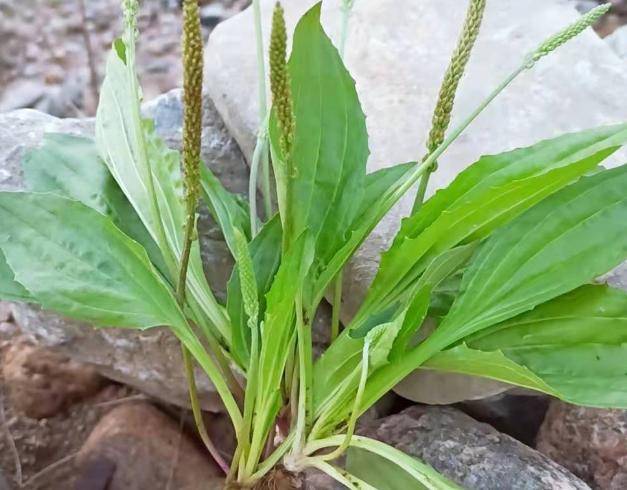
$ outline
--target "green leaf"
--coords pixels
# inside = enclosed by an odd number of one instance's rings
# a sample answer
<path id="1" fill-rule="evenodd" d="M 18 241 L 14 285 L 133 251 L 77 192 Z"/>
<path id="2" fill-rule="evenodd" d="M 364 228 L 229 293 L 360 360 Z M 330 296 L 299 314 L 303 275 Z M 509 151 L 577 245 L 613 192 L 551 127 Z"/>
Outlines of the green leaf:
<path id="1" fill-rule="evenodd" d="M 266 308 L 261 337 L 261 348 L 259 366 L 259 392 L 258 397 L 261 415 L 259 420 L 267 422 L 273 420 L 278 408 L 276 404 L 279 394 L 284 369 L 295 332 L 295 326 L 294 322 L 296 294 L 302 289 L 304 281 L 313 261 L 314 251 L 313 235 L 305 231 L 301 236 L 296 239 L 284 255 L 272 284 L 266 296 Z M 268 427 L 260 427 L 260 431 L 264 432 Z"/>
<path id="2" fill-rule="evenodd" d="M 108 218 L 81 203 L 51 194 L 14 193 L 2 192 L 0 196 L 0 220 L 4 226 L 0 233 L 0 245 L 18 281 L 25 286 L 42 306 L 72 317 L 99 325 L 138 328 L 144 328 L 161 325 L 170 325 L 176 328 L 185 326 L 185 320 L 169 288 L 150 263 L 142 247 L 122 233 Z"/>
<path id="3" fill-rule="evenodd" d="M 155 132 L 152 121 L 141 120 L 139 103 L 141 98 L 136 73 L 128 54 L 134 52 L 134 47 L 125 45 L 124 57 L 120 57 L 120 49 L 112 50 L 109 55 L 96 118 L 96 140 L 98 149 L 109 170 L 161 250 L 172 280 L 176 277 L 184 239 L 185 207 L 183 201 L 183 186 L 178 152 L 169 150 Z M 227 319 L 222 307 L 217 302 L 208 284 L 203 270 L 198 241 L 194 241 L 190 257 L 188 279 L 189 299 L 197 321 L 203 329 L 215 328 L 218 332 L 206 332 L 220 335 L 228 346 L 230 342 L 230 331 Z M 117 40 L 116 44 L 128 42 Z"/>
<path id="4" fill-rule="evenodd" d="M 624 191 L 627 186 L 627 165 L 586 177 L 548 198 L 492 235 L 482 247 L 464 275 L 461 294 L 436 332 L 442 338 L 454 341 L 527 311 L 540 304 L 576 288 L 620 264 L 627 255 L 627 195 Z"/>
<path id="5" fill-rule="evenodd" d="M 421 368 L 485 377 L 542 392 L 555 396 L 559 396 L 556 391 L 532 371 L 517 363 L 506 356 L 499 350 L 484 351 L 470 348 L 465 344 L 461 344 L 449 349 L 445 350 L 437 354 L 424 364 Z"/>
<path id="6" fill-rule="evenodd" d="M 409 489 L 448 490 L 461 489 L 458 485 L 439 473 L 430 466 L 398 449 L 377 440 L 358 436 L 351 439 L 351 446 L 348 451 L 347 470 L 359 478 L 372 485 L 379 490 L 404 490 Z"/>
<path id="7" fill-rule="evenodd" d="M 382 195 L 406 174 L 408 170 L 415 166 L 417 162 L 409 162 L 407 163 L 394 165 L 390 167 L 384 168 L 366 175 L 365 184 L 365 190 L 358 214 L 353 224 L 350 228 L 352 230 L 358 229 L 363 221 L 363 218 L 371 208 L 375 207 Z"/>
<path id="8" fill-rule="evenodd" d="M 359 322 L 373 310 L 380 309 L 393 302 L 414 283 L 433 257 L 450 247 L 488 236 L 492 231 L 594 168 L 627 140 L 627 126 L 619 125 L 564 136 L 529 147 L 493 156 L 485 156 L 462 172 L 449 187 L 438 192 L 414 215 L 404 221 L 392 247 L 382 256 L 381 265 L 355 322 Z"/>
<path id="9" fill-rule="evenodd" d="M 237 196 L 227 191 L 221 183 L 209 169 L 201 164 L 201 185 L 204 199 L 213 217 L 219 225 L 225 238 L 225 240 L 233 256 L 235 253 L 235 239 L 234 237 L 236 230 L 249 238 L 249 212 L 247 204 Z"/>
<path id="10" fill-rule="evenodd" d="M 389 356 L 394 360 L 402 355 L 408 347 L 410 341 L 422 323 L 429 301 L 430 292 L 451 274 L 465 264 L 476 248 L 476 242 L 446 251 L 434 259 L 417 284 L 413 293 L 406 295 L 405 300 L 389 310 L 385 310 L 382 315 L 373 315 L 355 332 L 345 331 L 335 340 L 314 365 L 314 401 L 317 406 L 325 405 L 339 385 L 352 374 L 359 365 L 364 336 L 374 327 L 379 327 L 382 323 L 391 322 L 402 314 L 404 319 L 389 338 L 393 342 Z"/>
<path id="11" fill-rule="evenodd" d="M 570 402 L 582 405 L 606 407 L 627 407 L 627 372 L 624 361 L 627 356 L 627 292 L 602 285 L 586 285 L 543 304 L 528 312 L 471 336 L 465 342 L 481 356 L 499 350 L 509 363 L 516 363 L 543 380 L 555 395 Z M 520 384 L 497 372 L 489 376 L 511 383 Z M 472 363 L 464 362 L 457 369 L 474 369 Z M 442 363 L 438 356 L 427 363 L 429 367 L 433 362 Z M 445 350 L 444 355 L 452 356 Z"/>
<path id="12" fill-rule="evenodd" d="M 19 283 L 15 279 L 13 271 L 7 263 L 4 255 L 0 248 L 0 301 L 7 301 L 30 302 L 34 301 L 29 292 Z"/>
<path id="13" fill-rule="evenodd" d="M 272 219 L 265 224 L 249 245 L 250 254 L 253 264 L 253 269 L 257 284 L 259 311 L 259 317 L 263 318 L 266 306 L 266 296 L 281 261 L 281 247 L 282 231 L 279 216 L 275 215 Z M 247 366 L 250 353 L 250 330 L 247 325 L 248 319 L 243 303 L 238 268 L 236 264 L 227 287 L 227 310 L 231 321 L 232 337 L 231 353 L 242 367 Z"/>
<path id="14" fill-rule="evenodd" d="M 320 24 L 320 2 L 303 16 L 296 27 L 288 69 L 290 74 L 295 122 L 293 149 L 288 162 L 287 202 L 284 226 L 287 242 L 293 240 L 308 228 L 316 240 L 316 257 L 325 263 L 345 241 L 348 230 L 359 212 L 365 186 L 368 151 L 365 117 L 359 103 L 354 81 L 345 68 L 339 54 Z"/>
<path id="15" fill-rule="evenodd" d="M 24 156 L 23 165 L 25 182 L 28 189 L 34 192 L 50 192 L 79 201 L 105 215 L 110 217 L 123 232 L 140 243 L 146 250 L 151 260 L 163 274 L 168 275 L 161 252 L 130 204 L 112 177 L 99 155 L 94 141 L 88 138 L 56 133 L 46 133 L 43 144 L 40 148 L 31 150 Z"/>

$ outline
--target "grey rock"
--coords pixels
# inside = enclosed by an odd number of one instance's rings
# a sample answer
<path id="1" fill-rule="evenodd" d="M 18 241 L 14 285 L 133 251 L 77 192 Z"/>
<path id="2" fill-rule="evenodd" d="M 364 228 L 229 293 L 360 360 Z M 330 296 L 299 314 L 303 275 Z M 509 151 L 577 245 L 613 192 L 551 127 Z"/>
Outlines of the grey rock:
<path id="1" fill-rule="evenodd" d="M 621 59 L 627 62 L 627 25 L 619 28 L 605 38 L 605 40 Z"/>
<path id="2" fill-rule="evenodd" d="M 2 470 L 0 470 L 0 490 L 10 490 L 10 488 L 5 478 L 2 473 Z"/>
<path id="3" fill-rule="evenodd" d="M 75 359 L 92 364 L 105 376 L 130 385 L 165 401 L 187 406 L 186 384 L 180 360 L 180 346 L 166 329 L 156 328 L 141 332 L 117 329 L 97 329 L 24 304 L 13 304 L 12 308 L 13 316 L 24 332 L 34 337 L 42 344 L 54 347 Z M 21 110 L 0 115 L 0 190 L 18 190 L 23 188 L 21 160 L 26 150 L 38 146 L 45 132 L 58 132 L 85 135 L 93 134 L 93 120 L 60 119 L 32 110 Z M 229 137 L 209 98 L 205 97 L 204 108 L 203 157 L 229 190 L 243 193 L 247 188 L 247 171 L 236 143 Z M 222 296 L 232 265 L 230 256 L 217 227 L 204 210 L 200 223 L 201 246 L 207 274 L 212 285 L 216 285 L 216 293 Z M 170 147 L 179 148 L 181 143 L 181 118 L 182 110 L 179 91 L 171 91 L 145 106 L 145 113 L 156 118 L 156 129 Z M 204 408 L 218 411 L 221 405 L 211 385 L 204 375 L 198 373 L 199 388 Z"/>
<path id="4" fill-rule="evenodd" d="M 364 0 L 355 3 L 349 29 L 346 62 L 354 78 L 367 119 L 371 153 L 368 163 L 369 171 L 422 157 L 437 92 L 464 17 L 464 11 L 457 0 L 408 0 L 400 7 L 396 0 Z M 440 169 L 430 181 L 429 193 L 449 183 L 460 170 L 483 154 L 501 152 L 565 132 L 624 120 L 627 103 L 627 68 L 593 31 L 589 30 L 540 63 L 533 71 L 524 74 L 486 110 L 440 160 Z M 488 3 L 483 30 L 461 86 L 452 125 L 456 125 L 522 60 L 523 56 L 552 34 L 579 17 L 573 3 L 566 0 L 502 0 Z M 258 125 L 257 76 L 252 11 L 248 10 L 218 25 L 210 36 L 206 52 L 205 72 L 208 89 L 219 111 L 247 158 L 251 157 Z M 414 195 L 407 195 L 383 220 L 345 270 L 343 320 L 348 320 L 358 307 L 378 265 L 380 252 L 387 247 L 397 230 L 401 218 L 409 213 Z M 448 386 L 446 377 L 432 376 L 430 393 L 437 399 L 451 402 L 495 393 L 503 389 L 492 384 L 461 383 L 454 391 Z M 323 7 L 323 24 L 331 37 L 337 41 L 340 30 L 339 0 L 326 0 Z M 285 4 L 288 29 L 292 29 L 298 19 L 316 0 L 294 0 Z M 264 24 L 268 26 L 274 0 L 261 0 Z"/>
<path id="5" fill-rule="evenodd" d="M 461 402 L 457 407 L 475 419 L 490 425 L 500 432 L 507 434 L 529 446 L 533 446 L 540 427 L 543 422 L 551 400 L 549 396 L 526 390 L 520 389 L 518 392 L 514 391 L 479 400 Z"/>
<path id="6" fill-rule="evenodd" d="M 621 490 L 627 488 L 627 410 L 612 410 L 578 407 L 555 400 L 551 404 L 545 420 L 538 435 L 537 449 L 555 461 L 567 468 L 595 488 L 607 490 Z"/>
<path id="7" fill-rule="evenodd" d="M 422 460 L 466 489 L 489 490 L 502 490 L 589 489 L 588 485 L 545 456 L 486 424 L 478 422 L 462 412 L 450 407 L 429 407 L 413 406 L 398 414 L 374 422 L 360 433 L 382 441 Z"/>

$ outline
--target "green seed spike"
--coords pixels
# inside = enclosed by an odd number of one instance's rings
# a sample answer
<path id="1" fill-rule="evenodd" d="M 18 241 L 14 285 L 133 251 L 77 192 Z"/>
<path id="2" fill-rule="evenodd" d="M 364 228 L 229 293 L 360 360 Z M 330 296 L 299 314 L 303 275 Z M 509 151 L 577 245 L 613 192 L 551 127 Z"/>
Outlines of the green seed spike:
<path id="1" fill-rule="evenodd" d="M 182 160 L 184 176 L 186 205 L 188 214 L 195 212 L 199 195 L 200 181 L 199 167 L 200 163 L 202 109 L 203 46 L 198 4 L 197 0 L 183 0 L 183 36 L 182 40 L 184 76 L 183 88 L 184 112 Z"/>
<path id="2" fill-rule="evenodd" d="M 450 121 L 456 94 L 460 80 L 463 75 L 473 47 L 479 33 L 486 4 L 486 0 L 471 0 L 462 32 L 443 81 L 434 113 L 432 122 L 432 126 L 427 144 L 428 154 L 432 153 L 444 140 Z"/>
<path id="3" fill-rule="evenodd" d="M 525 67 L 531 68 L 536 62 L 573 38 L 592 25 L 611 9 L 611 4 L 607 3 L 592 9 L 572 24 L 542 43 L 529 57 L 529 61 Z"/>
<path id="4" fill-rule="evenodd" d="M 273 13 L 269 55 L 270 61 L 270 76 L 272 99 L 281 135 L 280 143 L 282 152 L 286 160 L 291 150 L 294 131 L 294 120 L 290 81 L 287 65 L 287 33 L 283 9 L 281 3 L 277 2 Z"/>
<path id="5" fill-rule="evenodd" d="M 128 32 L 132 33 L 136 38 L 137 34 L 137 16 L 139 9 L 139 0 L 122 0 L 122 7 L 125 25 L 127 26 Z"/>
<path id="6" fill-rule="evenodd" d="M 257 328 L 258 312 L 258 301 L 257 282 L 256 284 L 254 269 L 247 242 L 245 237 L 239 230 L 235 229 L 235 248 L 236 260 L 238 269 L 244 309 L 249 318 L 248 322 L 250 329 Z"/>

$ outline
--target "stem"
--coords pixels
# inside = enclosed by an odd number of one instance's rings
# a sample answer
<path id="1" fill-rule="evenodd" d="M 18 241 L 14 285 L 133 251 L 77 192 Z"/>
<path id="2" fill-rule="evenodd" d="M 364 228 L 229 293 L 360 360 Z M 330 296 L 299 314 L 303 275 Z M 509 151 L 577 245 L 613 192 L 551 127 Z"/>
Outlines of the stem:
<path id="1" fill-rule="evenodd" d="M 323 472 L 343 485 L 347 488 L 365 490 L 377 490 L 376 488 L 364 481 L 346 471 L 336 467 L 318 458 L 312 457 L 314 458 L 307 458 L 304 462 L 306 466 L 315 468 Z"/>
<path id="2" fill-rule="evenodd" d="M 346 450 L 349 446 L 354 433 L 362 399 L 368 378 L 369 352 L 369 343 L 367 340 L 362 351 L 361 372 L 360 379 L 351 414 L 347 424 L 346 434 L 341 444 L 334 450 L 328 454 L 321 456 L 324 461 L 329 461 L 340 457 Z"/>
<path id="3" fill-rule="evenodd" d="M 257 389 L 259 354 L 259 339 L 257 326 L 255 321 L 254 328 L 251 328 L 251 349 L 247 383 L 245 394 L 244 419 L 242 429 L 242 433 L 239 438 L 239 445 L 242 446 L 242 456 L 240 460 L 239 479 L 245 478 L 246 474 L 247 458 L 251 456 L 250 449 L 250 437 L 255 405 Z"/>
<path id="4" fill-rule="evenodd" d="M 348 27 L 350 15 L 354 4 L 354 0 L 343 0 L 341 9 L 342 11 L 342 17 L 340 41 L 340 47 L 339 51 L 342 58 L 344 57 L 345 50 L 348 34 Z"/>
<path id="5" fill-rule="evenodd" d="M 432 168 L 428 168 L 422 176 L 420 180 L 418 189 L 414 204 L 412 210 L 412 214 L 415 214 L 422 206 L 425 197 L 428 184 L 430 177 L 433 172 Z"/>
<path id="6" fill-rule="evenodd" d="M 205 350 L 202 344 L 198 339 L 189 326 L 184 327 L 180 326 L 172 328 L 173 333 L 177 336 L 205 372 L 215 387 L 218 394 L 222 400 L 228 413 L 237 434 L 241 429 L 243 419 L 238 405 L 230 389 L 218 367 Z"/>
<path id="7" fill-rule="evenodd" d="M 311 413 L 311 391 L 310 387 L 312 359 L 311 334 L 309 326 L 305 324 L 303 316 L 302 294 L 300 291 L 296 297 L 296 324 L 298 348 L 299 386 L 298 411 L 296 426 L 296 438 L 293 453 L 298 454 L 304 445 L 307 431 L 310 425 L 309 420 Z"/>
<path id="8" fill-rule="evenodd" d="M 461 124 L 454 129 L 451 133 L 423 162 L 403 176 L 404 182 L 388 196 L 388 202 L 394 203 L 413 186 L 420 176 L 430 167 L 485 109 L 504 89 L 508 87 L 517 76 L 526 69 L 526 65 L 522 64 L 517 68 L 500 83 Z"/>
<path id="9" fill-rule="evenodd" d="M 226 463 L 209 437 L 202 415 L 202 411 L 198 397 L 197 387 L 194 372 L 193 360 L 186 346 L 182 342 L 181 347 L 184 366 L 187 380 L 191 406 L 194 419 L 200 437 L 208 451 L 226 475 L 229 471 L 229 467 Z M 195 224 L 195 214 L 191 210 L 187 217 L 185 228 L 183 247 L 181 258 L 176 294 L 177 301 L 182 311 L 184 307 L 186 294 L 187 274 Z"/>
<path id="10" fill-rule="evenodd" d="M 343 270 L 340 270 L 338 273 L 334 282 L 334 287 L 333 289 L 334 293 L 332 307 L 331 332 L 330 340 L 331 344 L 339 335 L 340 319 L 341 306 L 343 282 Z"/>
<path id="11" fill-rule="evenodd" d="M 241 483 L 251 486 L 257 481 L 274 468 L 280 460 L 289 450 L 295 438 L 295 433 L 291 432 L 286 438 L 274 451 L 271 455 L 260 464 L 258 466 L 256 472 L 252 474 L 249 478 Z"/>
<path id="12" fill-rule="evenodd" d="M 194 372 L 193 360 L 188 350 L 181 344 L 184 365 L 189 389 L 190 400 L 194 419 L 201 439 L 205 446 L 220 468 L 225 474 L 229 474 L 229 466 L 225 461 L 209 437 L 202 415 L 202 410 L 199 401 Z"/>
<path id="13" fill-rule="evenodd" d="M 272 210 L 270 192 L 269 162 L 268 153 L 267 120 L 268 109 L 267 105 L 265 64 L 261 13 L 260 0 L 253 0 L 253 7 L 257 63 L 258 69 L 258 90 L 259 118 L 260 124 L 257 141 L 251 164 L 251 172 L 249 186 L 249 194 L 251 221 L 251 232 L 254 237 L 257 232 L 257 217 L 256 194 L 259 170 L 261 164 L 263 178 L 262 189 L 266 218 L 271 217 Z"/>

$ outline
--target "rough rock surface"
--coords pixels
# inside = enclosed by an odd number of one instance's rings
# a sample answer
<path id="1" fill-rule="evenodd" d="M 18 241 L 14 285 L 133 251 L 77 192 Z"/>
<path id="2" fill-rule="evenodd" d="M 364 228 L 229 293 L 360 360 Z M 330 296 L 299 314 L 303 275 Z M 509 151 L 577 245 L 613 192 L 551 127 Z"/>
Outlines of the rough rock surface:
<path id="1" fill-rule="evenodd" d="M 439 85 L 464 17 L 464 10 L 457 0 L 409 0 L 400 8 L 396 0 L 365 0 L 356 3 L 350 22 L 345 62 L 354 77 L 367 120 L 371 153 L 368 165 L 369 171 L 422 157 Z M 503 151 L 562 133 L 624 120 L 627 103 L 627 68 L 610 48 L 590 30 L 542 62 L 532 71 L 521 76 L 473 125 L 440 160 L 440 169 L 430 181 L 430 192 L 449 183 L 460 170 L 483 154 Z M 482 33 L 461 86 L 452 123 L 453 127 L 519 63 L 525 54 L 558 29 L 578 17 L 573 2 L 562 0 L 502 0 L 488 4 Z M 258 122 L 257 77 L 252 11 L 248 10 L 218 25 L 210 36 L 205 61 L 207 87 L 221 115 L 248 158 L 252 155 Z M 380 252 L 389 244 L 397 229 L 400 219 L 410 211 L 413 196 L 408 195 L 380 224 L 344 272 L 344 320 L 354 313 L 377 267 Z M 445 403 L 497 393 L 504 388 L 494 384 L 463 379 L 449 386 L 437 372 L 421 376 L 420 383 L 428 397 L 419 394 L 417 400 L 432 403 Z M 324 2 L 323 23 L 330 36 L 337 41 L 340 30 L 339 0 L 329 0 Z M 288 28 L 292 28 L 299 17 L 316 0 L 292 0 L 285 5 Z M 266 26 L 275 0 L 261 0 Z"/>
<path id="2" fill-rule="evenodd" d="M 164 329 L 156 328 L 141 332 L 118 329 L 96 329 L 26 305 L 15 304 L 12 309 L 16 320 L 25 333 L 32 335 L 42 344 L 54 347 L 78 360 L 90 363 L 106 376 L 135 387 L 144 392 L 170 402 L 187 406 L 187 394 L 184 374 L 181 367 L 179 343 Z M 22 188 L 21 158 L 27 149 L 39 145 L 45 132 L 59 132 L 77 134 L 92 134 L 93 120 L 60 119 L 30 110 L 21 110 L 0 115 L 0 190 L 17 190 Z M 229 190 L 243 193 L 247 188 L 247 172 L 236 143 L 230 138 L 209 99 L 205 97 L 204 120 L 203 157 Z M 231 268 L 231 259 L 218 229 L 205 214 L 201 220 L 201 243 L 207 274 L 212 284 L 216 285 L 220 296 Z M 182 112 L 179 91 L 173 91 L 162 96 L 147 105 L 146 112 L 156 118 L 156 129 L 171 147 L 180 147 Z M 220 405 L 209 381 L 200 374 L 198 380 L 203 406 L 208 409 L 217 409 Z"/>
<path id="3" fill-rule="evenodd" d="M 94 429 L 81 449 L 77 461 L 81 477 L 76 488 L 83 489 L 133 490 L 156 489 L 205 490 L 222 488 L 217 479 L 218 470 L 212 466 L 206 456 L 173 420 L 148 403 L 129 403 L 116 408 L 103 417 Z"/>
<path id="4" fill-rule="evenodd" d="M 421 459 L 465 488 L 471 490 L 544 490 L 589 489 L 585 483 L 545 456 L 510 437 L 500 433 L 490 426 L 476 421 L 458 410 L 448 407 L 428 407 L 414 406 L 398 414 L 377 421 L 361 431 L 364 435 L 378 439 Z"/>
<path id="5" fill-rule="evenodd" d="M 585 480 L 593 487 L 606 490 L 617 490 L 627 488 L 627 410 L 609 410 L 578 407 L 558 401 L 553 401 L 538 435 L 537 449 Z"/>
<path id="6" fill-rule="evenodd" d="M 29 417 L 37 419 L 52 417 L 70 405 L 95 394 L 103 385 L 104 381 L 94 368 L 77 362 L 43 347 L 33 345 L 24 339 L 14 341 L 8 350 L 2 357 L 2 376 L 7 387 L 10 400 L 15 408 Z"/>

